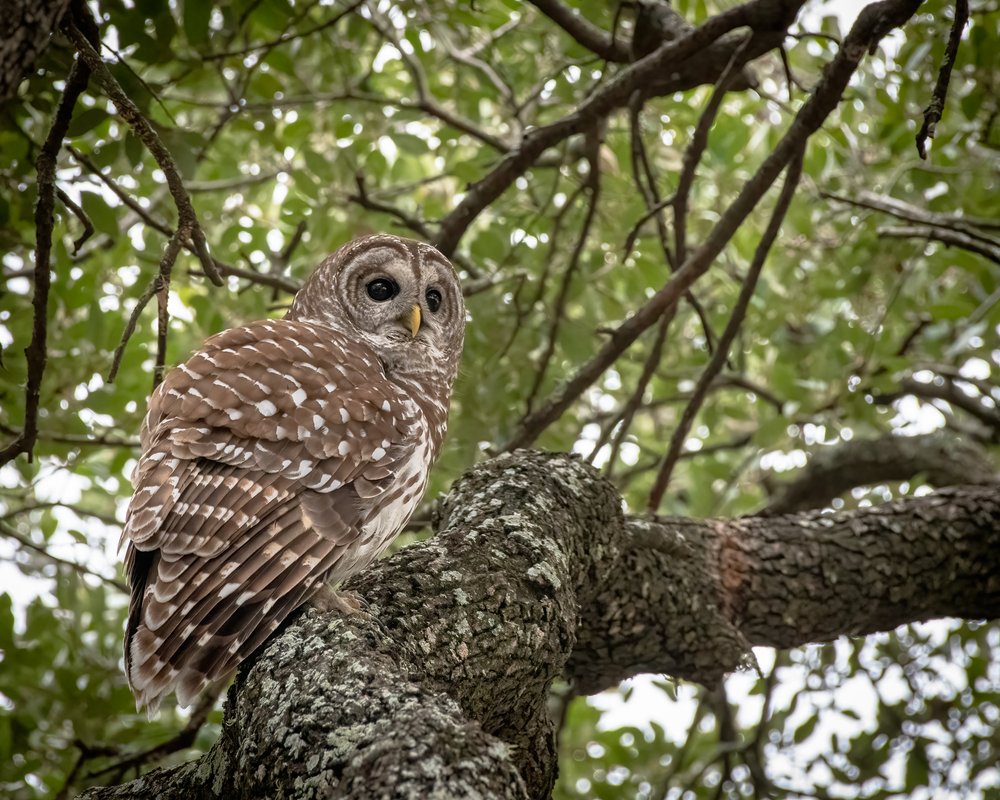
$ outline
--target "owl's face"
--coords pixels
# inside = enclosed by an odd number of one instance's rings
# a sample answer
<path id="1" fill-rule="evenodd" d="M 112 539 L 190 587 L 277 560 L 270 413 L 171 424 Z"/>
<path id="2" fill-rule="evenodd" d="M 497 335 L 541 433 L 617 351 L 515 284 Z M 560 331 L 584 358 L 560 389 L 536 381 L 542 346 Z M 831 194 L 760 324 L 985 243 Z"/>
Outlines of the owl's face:
<path id="1" fill-rule="evenodd" d="M 463 296 L 453 267 L 444 256 L 428 244 L 387 234 L 379 234 L 352 241 L 321 263 L 294 300 L 289 316 L 297 319 L 311 318 L 345 331 L 365 341 L 391 369 L 435 365 L 454 376 L 464 337 L 465 311 Z"/>

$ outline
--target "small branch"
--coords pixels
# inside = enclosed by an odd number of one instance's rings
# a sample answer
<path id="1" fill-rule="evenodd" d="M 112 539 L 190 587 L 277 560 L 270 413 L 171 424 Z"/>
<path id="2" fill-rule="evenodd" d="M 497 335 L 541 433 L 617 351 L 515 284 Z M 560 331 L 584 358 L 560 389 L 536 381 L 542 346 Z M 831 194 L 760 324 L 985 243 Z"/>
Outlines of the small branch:
<path id="1" fill-rule="evenodd" d="M 358 193 L 348 195 L 347 199 L 366 209 L 386 214 L 396 219 L 423 239 L 432 243 L 434 237 L 424 221 L 395 206 L 376 200 L 368 193 L 363 173 L 357 172 L 355 178 Z M 472 278 L 480 278 L 483 272 L 466 257 L 457 253 L 452 253 L 449 258 Z"/>
<path id="2" fill-rule="evenodd" d="M 954 18 L 948 41 L 930 103 L 924 110 L 924 121 L 916 137 L 916 148 L 921 159 L 927 160 L 926 146 L 928 138 L 934 138 L 936 126 L 942 116 L 947 97 L 951 74 L 961 41 L 962 33 L 969 17 L 969 9 L 968 0 L 955 0 Z"/>
<path id="3" fill-rule="evenodd" d="M 543 404 L 520 424 L 505 449 L 528 446 L 549 425 L 561 416 L 643 332 L 660 318 L 710 266 L 783 169 L 839 103 L 843 92 L 865 53 L 887 33 L 910 18 L 919 6 L 919 0 L 884 0 L 863 9 L 841 49 L 827 66 L 823 77 L 778 144 L 728 207 L 704 242 L 673 275 L 670 281 L 631 317 L 612 331 L 605 345 Z M 464 204 L 477 192 L 475 186 L 466 197 Z M 681 41 L 688 42 L 703 26 Z M 726 16 L 727 11 L 707 24 Z"/>
<path id="4" fill-rule="evenodd" d="M 168 243 L 160 263 L 160 270 L 140 296 L 128 319 L 120 341 L 114 352 L 107 380 L 110 383 L 114 381 L 117 374 L 126 345 L 134 333 L 141 314 L 145 307 L 153 297 L 169 290 L 169 273 L 177 256 L 179 250 L 181 237 L 180 227 Z M 159 335 L 158 338 L 157 364 L 162 374 L 162 368 Z M 154 380 L 153 387 L 155 390 L 161 376 L 154 371 Z M 168 275 L 164 284 L 164 270 Z M 165 329 L 165 325 L 157 332 L 162 333 Z M 165 348 L 165 342 L 161 345 Z"/>
<path id="5" fill-rule="evenodd" d="M 61 189 L 57 187 L 56 194 L 59 199 L 64 205 L 80 222 L 84 228 L 83 232 L 73 243 L 72 255 L 76 255 L 82 246 L 94 233 L 94 227 L 86 212 Z"/>
<path id="6" fill-rule="evenodd" d="M 590 176 L 588 177 L 589 195 L 586 214 L 561 282 L 552 313 L 552 321 L 547 337 L 545 350 L 541 358 L 525 402 L 526 414 L 530 413 L 557 345 L 559 330 L 564 316 L 570 288 L 595 216 L 600 190 L 600 177 L 596 158 L 590 161 Z"/>
<path id="7" fill-rule="evenodd" d="M 169 189 L 178 211 L 178 229 L 189 231 L 197 255 L 207 276 L 216 285 L 223 285 L 223 281 L 209 252 L 205 236 L 173 158 L 156 132 L 117 82 L 95 49 L 75 26 L 70 25 L 67 34 L 77 49 L 81 59 L 93 72 L 95 77 L 114 104 L 119 114 L 148 149 L 165 175 Z"/>
<path id="8" fill-rule="evenodd" d="M 619 63 L 625 63 L 631 60 L 628 48 L 602 29 L 590 23 L 579 14 L 556 0 L 531 0 L 532 4 L 569 35 L 579 44 L 607 61 Z"/>
<path id="9" fill-rule="evenodd" d="M 485 177 L 469 188 L 463 199 L 443 220 L 435 245 L 447 256 L 455 250 L 462 236 L 478 215 L 498 198 L 520 176 L 530 168 L 544 151 L 575 134 L 584 132 L 611 111 L 627 102 L 635 90 L 737 27 L 767 24 L 772 27 L 784 21 L 785 16 L 776 20 L 773 5 L 765 0 L 752 0 L 746 3 L 718 14 L 677 40 L 666 42 L 653 52 L 633 64 L 595 92 L 570 114 L 548 125 L 529 131 L 517 148 L 513 150 Z M 781 9 L 790 23 L 798 7 L 798 3 L 793 2 Z M 863 15 L 869 28 L 874 21 L 871 13 Z M 880 12 L 887 6 L 883 3 L 870 6 Z M 855 53 L 854 63 L 860 59 L 861 53 Z M 825 82 L 829 84 L 831 80 L 829 74 Z"/>
<path id="10" fill-rule="evenodd" d="M 34 279 L 32 337 L 24 351 L 27 362 L 24 421 L 20 435 L 0 452 L 0 466 L 9 462 L 22 453 L 26 453 L 30 462 L 38 432 L 37 425 L 41 386 L 47 359 L 47 337 L 48 301 L 51 278 L 51 252 L 56 191 L 55 181 L 58 154 L 69 127 L 76 102 L 89 83 L 90 71 L 86 64 L 77 59 L 70 70 L 64 90 L 47 135 L 36 160 L 37 186 L 38 196 L 34 217 L 36 235 Z"/>
<path id="11" fill-rule="evenodd" d="M 168 243 L 160 262 L 158 275 L 159 283 L 156 293 L 158 306 L 157 325 L 157 352 L 153 372 L 152 387 L 154 391 L 162 380 L 165 368 L 169 318 L 168 305 L 171 276 L 172 270 L 181 249 L 182 243 L 187 237 L 188 231 L 179 226 L 174 235 Z"/>
<path id="12" fill-rule="evenodd" d="M 701 114 L 690 142 L 684 152 L 682 160 L 682 168 L 674 198 L 673 211 L 675 242 L 674 252 L 678 262 L 683 263 L 687 258 L 686 229 L 689 194 L 694 182 L 697 167 L 703 155 L 708 142 L 709 133 L 713 125 L 722 101 L 734 79 L 738 74 L 734 68 L 750 44 L 753 37 L 749 34 L 734 51 L 728 63 L 716 82 L 709 100 Z"/>
<path id="13" fill-rule="evenodd" d="M 129 591 L 127 586 L 121 581 L 101 575 L 82 564 L 56 556 L 50 553 L 42 546 L 35 543 L 6 524 L 0 524 L 0 534 L 16 542 L 23 547 L 30 550 L 59 565 L 69 568 L 81 575 L 93 577 L 125 593 Z"/>
<path id="14" fill-rule="evenodd" d="M 730 348 L 743 322 L 767 256 L 778 234 L 799 182 L 804 154 L 804 146 L 793 158 L 786 173 L 785 181 L 769 222 L 759 242 L 736 303 L 714 354 L 700 377 L 691 397 L 674 429 L 668 449 L 653 484 L 646 509 L 654 513 L 659 507 L 692 424 L 710 388 L 726 362 Z"/>
<path id="15" fill-rule="evenodd" d="M 229 50 L 215 53 L 199 54 L 200 59 L 206 61 L 218 61 L 233 57 L 244 57 L 260 50 L 271 50 L 278 46 L 300 39 L 305 38 L 334 26 L 343 18 L 355 11 L 364 4 L 365 0 L 355 0 L 333 17 L 325 21 L 303 31 L 282 34 L 274 39 L 242 48 Z"/>
<path id="16" fill-rule="evenodd" d="M 980 255 L 995 263 L 1000 264 L 1000 244 L 990 245 L 964 233 L 958 231 L 932 226 L 912 225 L 914 226 L 882 226 L 877 229 L 877 235 L 892 238 L 917 238 L 938 241 L 944 244 L 957 247 Z"/>
<path id="17" fill-rule="evenodd" d="M 820 191 L 820 196 L 835 201 L 888 214 L 904 221 L 936 227 L 951 229 L 1000 248 L 1000 242 L 983 231 L 993 229 L 1000 230 L 1000 220 L 934 212 L 905 202 L 893 197 L 865 191 L 860 192 L 856 198 L 852 198 L 825 191 Z"/>
<path id="18" fill-rule="evenodd" d="M 192 746 L 198 733 L 205 724 L 218 699 L 219 691 L 206 691 L 199 699 L 186 725 L 174 736 L 162 743 L 146 750 L 139 752 L 89 774 L 88 778 L 93 778 L 114 772 L 120 777 L 130 769 L 137 768 L 158 762 L 169 755 Z"/>
<path id="19" fill-rule="evenodd" d="M 947 433 L 934 433 L 920 436 L 887 435 L 873 440 L 854 440 L 816 449 L 807 466 L 798 472 L 793 479 L 782 484 L 777 495 L 767 506 L 766 514 L 783 514 L 823 508 L 836 498 L 856 487 L 896 481 L 911 480 L 919 475 L 924 475 L 928 483 L 936 487 L 963 485 L 1000 485 L 1000 475 L 982 448 Z"/>

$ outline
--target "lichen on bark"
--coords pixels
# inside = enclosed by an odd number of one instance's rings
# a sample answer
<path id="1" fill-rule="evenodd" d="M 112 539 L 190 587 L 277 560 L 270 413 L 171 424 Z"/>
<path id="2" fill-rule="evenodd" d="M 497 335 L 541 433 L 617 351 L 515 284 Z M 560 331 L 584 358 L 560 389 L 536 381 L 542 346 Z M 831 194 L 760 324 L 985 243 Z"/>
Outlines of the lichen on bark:
<path id="1" fill-rule="evenodd" d="M 295 617 L 241 672 L 228 697 L 222 736 L 199 762 L 151 773 L 128 785 L 91 790 L 87 798 L 318 798 L 322 797 L 519 798 L 549 796 L 557 772 L 552 725 L 545 708 L 553 679 L 565 677 L 578 693 L 595 692 L 638 672 L 660 672 L 710 683 L 741 664 L 753 644 L 786 646 L 943 615 L 1000 616 L 1000 495 L 995 486 L 963 488 L 849 513 L 811 513 L 730 520 L 624 519 L 616 491 L 592 469 L 570 456 L 522 451 L 478 465 L 443 499 L 437 535 L 394 554 L 347 583 L 369 602 L 369 615 L 345 618 L 309 607 Z"/>

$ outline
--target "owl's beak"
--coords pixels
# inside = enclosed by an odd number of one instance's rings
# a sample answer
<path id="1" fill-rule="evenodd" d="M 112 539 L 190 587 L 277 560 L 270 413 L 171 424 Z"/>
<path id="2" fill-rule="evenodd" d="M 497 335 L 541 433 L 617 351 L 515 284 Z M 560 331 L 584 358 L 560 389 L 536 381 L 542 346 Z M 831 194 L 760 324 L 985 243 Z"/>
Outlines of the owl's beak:
<path id="1" fill-rule="evenodd" d="M 411 309 L 408 315 L 407 320 L 411 334 L 411 337 L 415 338 L 419 330 L 421 323 L 421 313 L 419 305 L 414 304 Z"/>

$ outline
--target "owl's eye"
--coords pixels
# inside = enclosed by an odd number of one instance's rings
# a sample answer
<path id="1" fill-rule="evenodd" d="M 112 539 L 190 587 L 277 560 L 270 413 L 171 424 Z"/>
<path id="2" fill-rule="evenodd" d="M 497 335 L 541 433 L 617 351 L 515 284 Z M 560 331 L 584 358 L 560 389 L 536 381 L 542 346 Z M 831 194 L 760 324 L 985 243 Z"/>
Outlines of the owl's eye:
<path id="1" fill-rule="evenodd" d="M 431 312 L 436 312 L 440 307 L 442 300 L 441 293 L 435 289 L 428 289 L 425 295 L 428 307 Z"/>
<path id="2" fill-rule="evenodd" d="M 383 278 L 378 278 L 368 283 L 366 287 L 367 292 L 370 298 L 377 302 L 384 302 L 395 296 L 399 291 L 399 287 L 394 280 Z"/>

